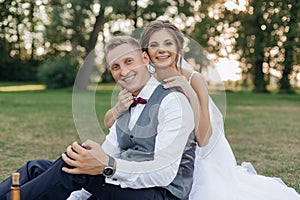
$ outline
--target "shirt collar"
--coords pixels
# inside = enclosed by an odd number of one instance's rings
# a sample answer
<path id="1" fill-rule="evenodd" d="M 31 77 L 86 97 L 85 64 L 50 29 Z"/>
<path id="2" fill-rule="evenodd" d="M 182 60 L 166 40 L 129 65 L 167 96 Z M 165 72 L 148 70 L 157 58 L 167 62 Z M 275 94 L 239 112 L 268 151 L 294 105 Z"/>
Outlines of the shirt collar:
<path id="1" fill-rule="evenodd" d="M 157 79 L 152 76 L 151 77 L 147 83 L 143 88 L 139 94 L 138 93 L 137 97 L 141 97 L 145 99 L 149 99 L 153 92 L 160 83 L 157 80 Z"/>

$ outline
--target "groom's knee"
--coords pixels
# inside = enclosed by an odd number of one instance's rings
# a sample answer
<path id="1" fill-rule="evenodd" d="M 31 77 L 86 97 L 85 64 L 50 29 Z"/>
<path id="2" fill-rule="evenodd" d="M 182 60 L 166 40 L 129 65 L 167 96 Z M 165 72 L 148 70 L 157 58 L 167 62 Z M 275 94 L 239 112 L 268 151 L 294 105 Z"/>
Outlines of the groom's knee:
<path id="1" fill-rule="evenodd" d="M 53 162 L 48 160 L 30 160 L 32 161 L 28 161 L 26 165 L 26 170 L 30 180 L 38 176 L 44 172 L 52 166 Z"/>

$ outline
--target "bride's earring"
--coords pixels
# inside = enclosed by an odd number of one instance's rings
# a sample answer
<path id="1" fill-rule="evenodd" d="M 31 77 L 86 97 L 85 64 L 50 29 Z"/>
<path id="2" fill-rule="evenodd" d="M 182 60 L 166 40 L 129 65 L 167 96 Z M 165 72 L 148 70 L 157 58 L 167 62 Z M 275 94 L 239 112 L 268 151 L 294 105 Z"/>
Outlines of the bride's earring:
<path id="1" fill-rule="evenodd" d="M 178 67 L 181 67 L 182 63 L 182 59 L 181 61 L 182 57 L 179 53 L 178 55 L 177 64 Z"/>
<path id="2" fill-rule="evenodd" d="M 155 69 L 153 63 L 151 62 L 149 62 L 148 66 L 147 64 L 148 71 L 152 74 L 156 73 L 155 72 Z"/>

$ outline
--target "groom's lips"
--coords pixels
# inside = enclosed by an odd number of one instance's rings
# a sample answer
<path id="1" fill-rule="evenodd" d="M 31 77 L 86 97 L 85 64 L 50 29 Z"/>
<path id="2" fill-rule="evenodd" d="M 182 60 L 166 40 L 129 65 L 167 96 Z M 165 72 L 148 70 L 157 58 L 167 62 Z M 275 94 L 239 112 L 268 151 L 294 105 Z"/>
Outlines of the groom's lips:
<path id="1" fill-rule="evenodd" d="M 130 82 L 131 81 L 135 78 L 135 74 L 131 75 L 125 78 L 120 79 L 125 82 Z"/>

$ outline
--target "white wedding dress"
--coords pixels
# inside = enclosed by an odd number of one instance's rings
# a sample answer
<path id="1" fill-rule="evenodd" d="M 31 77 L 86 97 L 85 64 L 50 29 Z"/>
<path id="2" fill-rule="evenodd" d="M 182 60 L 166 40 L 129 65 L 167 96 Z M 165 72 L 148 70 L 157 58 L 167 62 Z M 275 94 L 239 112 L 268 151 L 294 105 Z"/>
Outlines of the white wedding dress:
<path id="1" fill-rule="evenodd" d="M 212 135 L 207 145 L 203 147 L 197 147 L 196 154 L 193 186 L 190 195 L 190 200 L 300 200 L 300 195 L 292 188 L 288 187 L 278 178 L 268 177 L 257 175 L 255 170 L 250 163 L 242 163 L 242 166 L 237 165 L 236 159 L 226 138 L 225 135 L 223 123 L 223 118 L 221 113 L 211 98 L 209 100 L 209 110 L 212 126 Z"/>
<path id="2" fill-rule="evenodd" d="M 250 163 L 243 163 L 240 167 L 236 162 L 235 157 L 227 140 L 225 137 L 223 118 L 221 113 L 211 98 L 209 100 L 209 109 L 213 132 L 208 144 L 204 147 L 196 147 L 196 154 L 194 176 L 193 184 L 189 200 L 300 200 L 300 195 L 292 188 L 288 187 L 278 178 L 258 175 L 253 167 Z M 84 190 L 79 190 L 72 193 L 68 200 L 85 200 L 89 198 L 90 194 Z"/>

